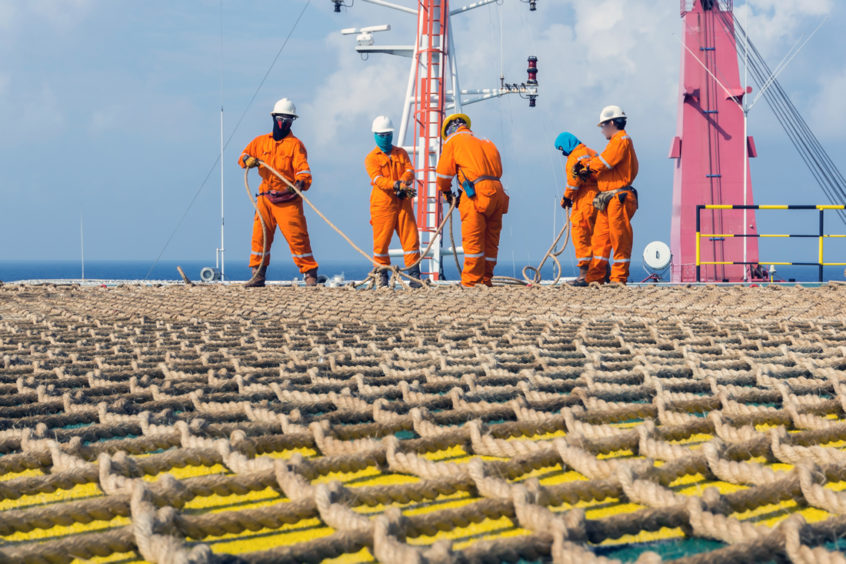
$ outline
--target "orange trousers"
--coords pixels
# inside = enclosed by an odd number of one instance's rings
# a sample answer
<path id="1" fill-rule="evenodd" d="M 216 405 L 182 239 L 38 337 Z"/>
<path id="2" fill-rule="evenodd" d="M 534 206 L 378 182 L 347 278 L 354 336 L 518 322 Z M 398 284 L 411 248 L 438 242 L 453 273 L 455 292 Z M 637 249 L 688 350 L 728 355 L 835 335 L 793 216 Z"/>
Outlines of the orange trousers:
<path id="1" fill-rule="evenodd" d="M 602 282 L 606 275 L 606 269 L 613 249 L 613 263 L 610 277 L 611 281 L 625 284 L 628 280 L 630 267 L 633 239 L 631 220 L 637 209 L 637 198 L 630 192 L 624 192 L 613 197 L 609 202 L 605 211 L 598 211 L 592 239 L 593 258 L 586 278 L 587 282 Z M 623 203 L 619 198 L 625 195 Z"/>
<path id="2" fill-rule="evenodd" d="M 371 206 L 371 223 L 373 230 L 373 250 L 375 261 L 382 265 L 390 265 L 391 261 L 388 253 L 391 240 L 396 231 L 404 252 L 404 266 L 409 266 L 417 261 L 420 257 L 419 240 L 417 226 L 414 215 L 411 200 L 402 200 L 395 208 L 375 207 Z"/>
<path id="3" fill-rule="evenodd" d="M 593 205 L 593 197 L 596 193 L 595 189 L 587 195 L 591 197 L 580 198 L 575 201 L 570 215 L 571 227 L 571 235 L 579 268 L 588 268 L 593 257 L 592 246 L 592 239 L 598 211 Z"/>
<path id="4" fill-rule="evenodd" d="M 318 264 L 314 259 L 311 249 L 306 220 L 303 210 L 303 203 L 301 198 L 280 204 L 271 204 L 266 197 L 258 197 L 257 206 L 266 227 L 265 233 L 267 252 L 264 261 L 265 266 L 270 263 L 270 251 L 277 225 L 288 243 L 293 260 L 301 273 L 317 268 Z M 250 267 L 260 267 L 263 245 L 262 224 L 257 213 L 254 220 L 252 239 L 252 250 L 249 263 Z"/>
<path id="5" fill-rule="evenodd" d="M 477 208 L 477 204 L 470 198 L 463 195 L 458 206 L 462 223 L 462 242 L 464 253 L 464 264 L 462 274 L 462 286 L 471 287 L 481 283 L 487 286 L 492 286 L 492 279 L 498 256 L 499 241 L 503 223 L 502 218 L 507 209 L 507 197 L 504 192 L 500 191 L 491 198 L 484 198 L 482 212 Z"/>

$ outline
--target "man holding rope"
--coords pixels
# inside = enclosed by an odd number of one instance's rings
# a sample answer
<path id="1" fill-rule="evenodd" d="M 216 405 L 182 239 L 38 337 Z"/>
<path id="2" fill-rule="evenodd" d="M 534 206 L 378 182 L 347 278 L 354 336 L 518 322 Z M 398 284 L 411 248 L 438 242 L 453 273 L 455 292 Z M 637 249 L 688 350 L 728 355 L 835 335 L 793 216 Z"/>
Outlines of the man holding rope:
<path id="1" fill-rule="evenodd" d="M 297 193 L 265 167 L 260 167 L 258 172 L 262 178 L 256 205 L 257 211 L 254 221 L 252 240 L 252 249 L 249 265 L 252 270 L 252 276 L 246 287 L 264 287 L 266 280 L 266 271 L 270 261 L 270 249 L 277 225 L 288 243 L 294 262 L 302 273 L 306 286 L 315 286 L 318 281 L 318 264 L 313 257 L 302 200 Z M 244 150 L 238 162 L 242 168 L 258 167 L 262 163 L 267 163 L 302 191 L 307 191 L 313 181 L 307 160 L 307 152 L 302 142 L 291 133 L 291 125 L 297 117 L 295 105 L 288 99 L 284 98 L 277 101 L 271 113 L 273 120 L 273 132 L 255 138 Z"/>
<path id="2" fill-rule="evenodd" d="M 437 184 L 445 199 L 451 203 L 454 197 L 459 198 L 458 206 L 462 224 L 462 242 L 465 260 L 462 275 L 462 286 L 471 287 L 481 284 L 492 286 L 493 273 L 497 260 L 502 221 L 502 216 L 508 212 L 509 199 L 500 181 L 502 166 L 500 155 L 495 145 L 489 140 L 476 138 L 470 130 L 471 119 L 464 114 L 452 114 L 443 121 L 441 132 L 444 144 L 437 168 Z M 457 197 L 451 193 L 452 178 L 457 176 L 461 187 Z"/>
<path id="3" fill-rule="evenodd" d="M 637 192 L 632 185 L 639 171 L 639 165 L 632 140 L 625 130 L 627 119 L 625 112 L 618 106 L 608 106 L 601 111 L 599 126 L 608 143 L 604 151 L 587 162 L 588 173 L 597 181 L 599 193 L 595 199 L 595 206 L 598 211 L 591 243 L 594 255 L 587 276 L 587 283 L 604 282 L 613 248 L 613 264 L 610 274 L 610 282 L 625 285 L 629 277 L 633 238 L 631 220 L 638 208 Z"/>
<path id="4" fill-rule="evenodd" d="M 567 159 L 565 167 L 567 185 L 560 205 L 566 210 L 570 208 L 571 234 L 579 269 L 579 276 L 570 284 L 576 286 L 588 286 L 586 279 L 593 255 L 591 242 L 597 215 L 597 210 L 592 203 L 598 192 L 596 180 L 590 177 L 585 164 L 598 154 L 583 144 L 576 136 L 568 132 L 563 132 L 555 139 L 555 146 Z"/>
<path id="5" fill-rule="evenodd" d="M 365 167 L 373 188 L 371 192 L 370 201 L 371 224 L 373 229 L 373 237 L 374 261 L 381 265 L 390 266 L 389 245 L 395 231 L 398 235 L 404 252 L 404 261 L 410 281 L 409 285 L 415 288 L 421 287 L 420 279 L 420 252 L 418 230 L 412 204 L 416 191 L 413 185 L 415 177 L 411 161 L 406 151 L 402 148 L 393 145 L 394 125 L 387 116 L 377 116 L 373 122 L 371 128 L 377 146 L 365 157 Z M 379 286 L 387 286 L 389 282 L 389 270 L 380 270 Z"/>

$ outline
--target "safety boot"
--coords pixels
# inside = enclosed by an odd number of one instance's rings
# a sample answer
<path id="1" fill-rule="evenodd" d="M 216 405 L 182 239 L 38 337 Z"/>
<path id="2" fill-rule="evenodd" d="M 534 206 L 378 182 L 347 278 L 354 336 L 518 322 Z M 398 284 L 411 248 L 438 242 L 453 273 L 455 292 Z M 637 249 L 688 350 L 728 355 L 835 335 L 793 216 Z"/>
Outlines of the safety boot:
<path id="1" fill-rule="evenodd" d="M 604 279 L 603 283 L 607 284 L 610 282 L 610 278 L 612 269 L 611 263 L 607 263 L 606 266 L 606 275 Z"/>
<path id="2" fill-rule="evenodd" d="M 264 287 L 266 282 L 266 274 L 267 264 L 259 267 L 252 267 L 251 270 L 252 274 L 251 278 L 245 285 L 245 287 Z"/>
<path id="3" fill-rule="evenodd" d="M 314 268 L 304 273 L 304 281 L 306 286 L 316 286 L 318 283 L 318 274 L 317 276 L 318 268 Z"/>
<path id="4" fill-rule="evenodd" d="M 412 280 L 408 281 L 410 287 L 416 289 L 421 288 L 422 284 L 420 280 L 421 273 L 419 264 L 418 264 L 408 270 L 407 274 Z"/>
<path id="5" fill-rule="evenodd" d="M 387 287 L 389 283 L 390 274 L 388 270 L 383 270 L 379 272 L 380 278 L 378 284 L 379 287 Z"/>
<path id="6" fill-rule="evenodd" d="M 584 266 L 586 267 L 579 267 L 579 276 L 575 279 L 569 282 L 569 285 L 576 287 L 584 287 L 588 286 L 586 279 L 587 274 L 590 267 Z"/>

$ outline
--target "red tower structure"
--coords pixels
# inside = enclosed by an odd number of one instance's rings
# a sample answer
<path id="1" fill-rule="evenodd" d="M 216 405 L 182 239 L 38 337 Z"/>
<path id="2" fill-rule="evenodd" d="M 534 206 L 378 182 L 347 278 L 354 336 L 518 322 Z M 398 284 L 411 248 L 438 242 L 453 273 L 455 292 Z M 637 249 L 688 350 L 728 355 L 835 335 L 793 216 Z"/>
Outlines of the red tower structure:
<path id="1" fill-rule="evenodd" d="M 416 212 L 421 246 L 425 247 L 437 236 L 431 252 L 422 262 L 422 274 L 435 282 L 441 278 L 444 255 L 464 253 L 462 248 L 444 248 L 437 228 L 443 217 L 442 200 L 438 195 L 436 169 L 442 146 L 441 124 L 447 114 L 464 112 L 465 106 L 515 93 L 528 100 L 530 107 L 535 107 L 538 94 L 538 60 L 536 56 L 528 56 L 527 80 L 522 83 L 507 83 L 501 75 L 499 87 L 482 89 L 464 89 L 459 87 L 459 72 L 451 23 L 452 18 L 485 6 L 500 4 L 502 0 L 472 0 L 466 5 L 451 5 L 450 0 L 414 0 L 414 7 L 385 0 L 362 0 L 366 2 L 417 17 L 417 31 L 414 45 L 376 45 L 372 33 L 390 30 L 388 25 L 344 29 L 343 34 L 357 34 L 356 51 L 363 55 L 382 53 L 412 58 L 405 100 L 402 107 L 402 120 L 395 142 L 411 153 L 416 172 L 417 188 Z M 345 6 L 350 7 L 344 0 L 332 0 L 337 13 Z M 402 256 L 403 250 L 389 250 L 392 256 Z M 530 11 L 536 10 L 536 0 L 528 1 Z"/>
<path id="2" fill-rule="evenodd" d="M 436 169 L 441 149 L 440 128 L 445 115 L 446 96 L 445 83 L 449 53 L 449 44 L 447 35 L 449 31 L 449 0 L 418 0 L 418 30 L 415 72 L 416 91 L 420 94 L 415 98 L 412 118 L 415 143 L 412 160 L 417 171 L 417 215 L 421 245 L 426 246 L 436 234 L 443 215 L 441 201 L 438 194 Z M 437 281 L 440 274 L 440 252 L 436 260 L 424 261 L 431 265 L 422 273 Z"/>
<path id="3" fill-rule="evenodd" d="M 673 255 L 672 282 L 696 281 L 697 245 L 702 263 L 733 263 L 702 266 L 701 277 L 702 282 L 741 281 L 748 279 L 750 266 L 758 262 L 758 238 L 746 236 L 758 234 L 754 211 L 737 209 L 701 210 L 702 239 L 698 241 L 697 222 L 697 205 L 753 205 L 749 159 L 756 156 L 754 141 L 747 136 L 745 96 L 752 90 L 741 87 L 732 0 L 681 0 L 681 10 L 684 26 L 677 136 L 673 140 L 670 156 L 675 162 L 671 248 Z"/>

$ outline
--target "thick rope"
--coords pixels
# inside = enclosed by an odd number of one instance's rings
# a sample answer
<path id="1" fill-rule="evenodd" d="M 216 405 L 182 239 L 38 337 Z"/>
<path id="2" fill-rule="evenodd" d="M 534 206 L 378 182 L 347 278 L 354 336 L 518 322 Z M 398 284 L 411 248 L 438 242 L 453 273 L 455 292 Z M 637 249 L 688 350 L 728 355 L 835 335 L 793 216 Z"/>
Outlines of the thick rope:
<path id="1" fill-rule="evenodd" d="M 445 225 L 455 209 L 455 201 L 452 202 L 441 223 L 424 251 L 413 264 L 401 268 L 396 265 L 380 265 L 374 257 L 368 254 L 355 244 L 350 237 L 339 228 L 314 205 L 297 186 L 268 164 L 258 160 L 260 165 L 276 176 L 308 204 L 317 215 L 322 219 L 352 247 L 358 253 L 374 266 L 373 270 L 364 281 L 354 284 L 353 288 L 369 283 L 376 284 L 380 273 L 384 271 L 392 272 L 390 284 L 403 283 L 402 278 L 418 281 L 405 273 L 417 266 L 423 261 L 439 238 Z M 266 253 L 266 226 L 257 207 L 257 203 L 254 199 L 249 184 L 249 169 L 245 169 L 244 180 L 248 196 L 262 223 L 263 245 L 261 264 L 263 264 Z"/>
<path id="2" fill-rule="evenodd" d="M 716 540 L 726 546 L 686 558 L 682 562 L 764 561 L 840 562 L 825 544 L 846 534 L 846 496 L 837 485 L 846 480 L 846 389 L 846 288 L 622 288 L 628 311 L 620 313 L 606 291 L 571 294 L 544 288 L 515 297 L 508 289 L 489 289 L 482 310 L 478 295 L 448 289 L 437 321 L 419 315 L 432 299 L 425 294 L 278 291 L 274 301 L 238 287 L 96 288 L 9 286 L 0 287 L 0 499 L 5 502 L 0 535 L 26 535 L 0 547 L 1 561 L 67 562 L 134 552 L 156 563 L 225 561 L 218 538 L 232 534 L 246 549 L 256 531 L 284 532 L 298 527 L 332 528 L 324 537 L 236 556 L 250 562 L 318 561 L 368 549 L 383 562 L 537 561 L 600 562 L 590 547 L 632 535 L 680 529 L 686 536 Z M 477 525 L 494 539 L 452 544 Z"/>
<path id="3" fill-rule="evenodd" d="M 559 232 L 557 236 L 537 267 L 527 265 L 522 270 L 523 280 L 512 277 L 502 276 L 494 276 L 492 282 L 507 285 L 522 285 L 530 287 L 541 283 L 541 270 L 548 259 L 552 259 L 556 267 L 552 285 L 556 285 L 560 280 L 563 272 L 559 257 L 565 250 L 570 240 L 570 221 L 568 216 L 565 224 Z M 449 228 L 450 239 L 453 249 L 456 249 L 452 221 L 450 221 L 450 230 Z M 459 274 L 459 276 L 463 269 L 458 259 L 457 254 L 454 253 L 455 264 Z M 566 232 L 567 236 L 563 245 L 560 249 L 555 249 Z M 527 274 L 531 271 L 533 273 L 531 277 Z"/>

